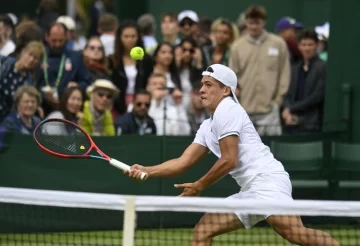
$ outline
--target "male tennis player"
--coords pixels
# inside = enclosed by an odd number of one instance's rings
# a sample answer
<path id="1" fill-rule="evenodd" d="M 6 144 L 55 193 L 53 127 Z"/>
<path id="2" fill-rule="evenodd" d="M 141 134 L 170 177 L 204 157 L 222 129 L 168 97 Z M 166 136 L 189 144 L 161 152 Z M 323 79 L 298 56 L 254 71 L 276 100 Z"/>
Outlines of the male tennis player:
<path id="1" fill-rule="evenodd" d="M 202 85 L 200 91 L 203 106 L 209 110 L 211 117 L 203 122 L 199 129 L 193 142 L 179 158 L 167 161 L 159 165 L 146 167 L 138 165 L 133 165 L 128 175 L 136 179 L 140 179 L 141 171 L 146 172 L 149 178 L 173 176 L 183 173 L 197 162 L 210 151 L 219 158 L 209 171 L 196 182 L 174 185 L 178 188 L 183 188 L 182 196 L 197 196 L 202 191 L 229 173 L 237 182 L 241 188 L 240 192 L 226 199 L 239 199 L 246 198 L 288 201 L 292 200 L 292 188 L 289 176 L 280 162 L 275 159 L 267 146 L 263 144 L 247 114 L 238 101 L 235 95 L 237 83 L 237 78 L 234 72 L 224 65 L 215 64 L 210 66 L 203 72 Z M 340 245 L 328 234 L 321 231 L 305 228 L 299 216 L 277 216 L 269 214 L 260 217 L 251 215 L 237 213 L 239 214 L 205 214 L 196 226 L 194 232 L 192 246 L 204 246 L 211 245 L 213 237 L 241 228 L 249 229 L 264 218 L 276 232 L 291 243 L 299 245 L 314 245 L 318 246 L 329 245 L 334 246 Z"/>

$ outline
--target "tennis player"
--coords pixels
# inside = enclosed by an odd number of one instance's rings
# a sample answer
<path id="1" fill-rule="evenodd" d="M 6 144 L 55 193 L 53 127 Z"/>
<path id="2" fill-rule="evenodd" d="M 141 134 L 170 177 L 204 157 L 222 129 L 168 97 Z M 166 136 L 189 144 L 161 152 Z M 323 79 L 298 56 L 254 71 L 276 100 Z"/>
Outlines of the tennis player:
<path id="1" fill-rule="evenodd" d="M 235 95 L 237 83 L 237 78 L 234 72 L 224 65 L 215 64 L 210 66 L 203 73 L 200 92 L 203 106 L 210 111 L 211 117 L 202 123 L 192 143 L 179 158 L 170 160 L 158 165 L 150 166 L 132 165 L 130 172 L 126 172 L 131 178 L 140 179 L 141 171 L 148 173 L 148 178 L 159 177 L 166 177 L 178 175 L 186 171 L 210 151 L 218 157 L 217 161 L 205 175 L 194 183 L 178 184 L 174 187 L 184 189 L 180 196 L 197 196 L 204 190 L 228 174 L 232 176 L 241 188 L 240 192 L 225 199 L 239 199 L 246 198 L 285 201 L 292 201 L 292 188 L 289 176 L 280 162 L 275 159 L 267 146 L 263 144 L 247 114 L 238 101 Z M 242 228 L 249 229 L 264 218 L 268 223 L 278 234 L 291 243 L 298 245 L 321 246 L 325 245 L 330 246 L 340 245 L 330 235 L 324 232 L 304 227 L 299 216 L 277 216 L 269 214 L 260 216 L 239 213 L 235 214 L 205 214 L 199 221 L 194 230 L 192 246 L 207 246 L 212 244 L 212 237 Z"/>

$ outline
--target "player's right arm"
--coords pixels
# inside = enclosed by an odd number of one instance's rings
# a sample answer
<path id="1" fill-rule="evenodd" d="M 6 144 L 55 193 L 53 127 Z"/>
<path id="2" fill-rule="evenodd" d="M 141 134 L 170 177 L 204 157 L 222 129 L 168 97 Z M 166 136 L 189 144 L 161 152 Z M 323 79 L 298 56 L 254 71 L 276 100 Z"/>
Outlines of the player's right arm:
<path id="1" fill-rule="evenodd" d="M 137 165 L 137 164 L 132 166 L 130 172 L 126 172 L 129 176 L 136 179 L 140 179 L 142 171 L 148 173 L 147 178 L 154 177 L 169 177 L 178 175 L 183 173 L 198 162 L 200 159 L 208 153 L 208 148 L 200 144 L 196 143 L 192 143 L 183 153 L 179 158 L 169 160 L 161 164 L 153 166 L 146 166 L 148 167 Z"/>

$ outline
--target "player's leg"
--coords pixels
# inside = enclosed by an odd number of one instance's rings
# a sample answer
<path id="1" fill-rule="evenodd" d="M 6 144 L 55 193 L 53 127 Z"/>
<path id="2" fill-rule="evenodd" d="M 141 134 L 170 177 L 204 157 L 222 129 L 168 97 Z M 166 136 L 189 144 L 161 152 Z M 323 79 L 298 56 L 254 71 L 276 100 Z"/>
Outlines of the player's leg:
<path id="1" fill-rule="evenodd" d="M 191 246 L 210 246 L 212 242 L 212 238 L 219 235 L 239 229 L 244 227 L 239 218 L 236 214 L 212 214 L 208 213 L 203 216 L 196 225 L 194 229 L 192 242 Z"/>
<path id="2" fill-rule="evenodd" d="M 266 220 L 269 224 L 278 234 L 291 243 L 298 245 L 309 246 L 339 246 L 340 244 L 327 233 L 322 231 L 306 228 L 303 224 L 299 216 L 269 216 Z"/>

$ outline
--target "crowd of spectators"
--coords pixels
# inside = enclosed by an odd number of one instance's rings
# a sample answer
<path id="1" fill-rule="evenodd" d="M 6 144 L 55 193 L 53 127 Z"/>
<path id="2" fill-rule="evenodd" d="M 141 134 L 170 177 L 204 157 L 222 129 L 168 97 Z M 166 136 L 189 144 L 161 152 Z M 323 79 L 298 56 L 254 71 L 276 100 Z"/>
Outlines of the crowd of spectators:
<path id="1" fill-rule="evenodd" d="M 326 77 L 327 47 L 328 31 L 314 28 L 308 29 L 290 16 L 279 19 L 274 28 L 266 27 L 268 15 L 264 7 L 253 5 L 242 12 L 236 23 L 221 17 L 214 19 L 200 18 L 194 10 L 184 10 L 179 13 L 165 13 L 161 16 L 156 17 L 149 13 L 142 15 L 136 20 L 119 20 L 115 14 L 105 11 L 98 14 L 96 25 L 86 36 L 79 28 L 79 23 L 69 16 L 60 15 L 56 11 L 56 2 L 43 0 L 41 18 L 19 20 L 14 14 L 3 14 L 0 19 L 0 125 L 19 133 L 30 134 L 41 120 L 48 118 L 63 118 L 79 124 L 92 136 L 118 136 L 123 134 L 188 136 L 195 134 L 202 121 L 211 116 L 202 106 L 200 93 L 202 72 L 211 64 L 218 63 L 228 66 L 238 75 L 237 97 L 261 135 L 278 135 L 321 131 Z M 146 53 L 142 60 L 136 61 L 130 57 L 130 50 L 136 46 L 143 47 Z M 156 38 L 157 18 L 160 24 L 161 36 Z"/>

